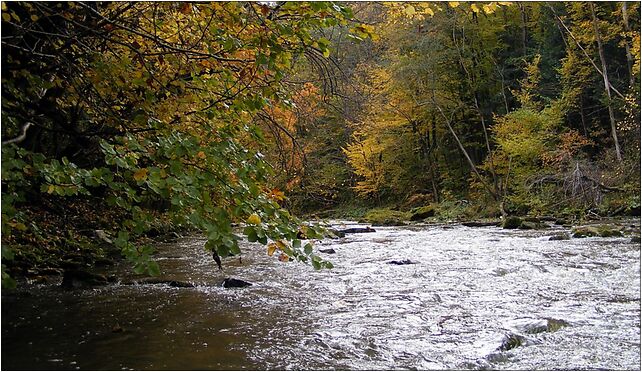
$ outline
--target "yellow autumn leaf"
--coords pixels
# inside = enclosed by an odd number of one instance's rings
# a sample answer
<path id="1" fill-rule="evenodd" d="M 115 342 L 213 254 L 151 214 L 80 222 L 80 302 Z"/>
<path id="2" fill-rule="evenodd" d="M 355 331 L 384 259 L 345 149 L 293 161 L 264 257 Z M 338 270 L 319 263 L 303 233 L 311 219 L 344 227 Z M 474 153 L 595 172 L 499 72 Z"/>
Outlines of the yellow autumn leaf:
<path id="1" fill-rule="evenodd" d="M 282 262 L 286 262 L 289 261 L 289 256 L 287 254 L 283 253 L 281 253 L 278 258 L 278 260 Z"/>
<path id="2" fill-rule="evenodd" d="M 411 16 L 415 14 L 416 12 L 415 8 L 411 5 L 409 5 L 404 9 L 404 13 L 409 16 Z"/>
<path id="3" fill-rule="evenodd" d="M 200 151 L 197 153 L 197 157 L 201 159 L 205 159 L 206 158 L 206 154 L 202 151 Z"/>
<path id="4" fill-rule="evenodd" d="M 11 21 L 11 16 L 7 13 L 2 13 L 2 17 L 4 21 L 9 22 Z"/>
<path id="5" fill-rule="evenodd" d="M 283 249 L 287 247 L 286 243 L 285 243 L 281 240 L 279 240 L 275 242 L 276 246 L 280 249 Z"/>
<path id="6" fill-rule="evenodd" d="M 268 256 L 272 256 L 276 250 L 277 248 L 277 244 L 273 243 L 270 243 L 267 247 L 267 252 Z"/>
<path id="7" fill-rule="evenodd" d="M 36 15 L 31 15 L 30 19 L 34 22 L 35 22 L 40 18 Z"/>
<path id="8" fill-rule="evenodd" d="M 270 191 L 270 197 L 275 200 L 280 201 L 284 200 L 285 198 L 285 193 L 276 188 L 275 188 Z"/>
<path id="9" fill-rule="evenodd" d="M 142 168 L 135 172 L 133 176 L 134 180 L 138 181 L 142 181 L 146 179 L 148 170 L 146 168 Z"/>
<path id="10" fill-rule="evenodd" d="M 492 14 L 495 10 L 497 5 L 493 3 L 489 4 L 483 5 L 483 9 L 486 14 Z"/>
<path id="11" fill-rule="evenodd" d="M 261 223 L 261 218 L 255 213 L 248 217 L 246 221 L 247 223 L 257 225 Z"/>
<path id="12" fill-rule="evenodd" d="M 47 188 L 47 193 L 50 194 L 52 194 L 55 190 L 55 186 L 53 185 L 49 185 L 48 190 Z"/>
<path id="13" fill-rule="evenodd" d="M 474 13 L 478 13 L 480 10 L 477 6 L 476 4 L 471 4 L 471 9 Z"/>
<path id="14" fill-rule="evenodd" d="M 6 11 L 7 9 L 7 7 L 6 2 L 2 1 L 4 2 L 1 2 L 1 9 L 2 11 Z"/>
<path id="15" fill-rule="evenodd" d="M 460 4 L 460 2 L 454 1 L 450 1 L 452 2 L 448 2 L 449 6 L 453 8 L 455 8 L 459 6 Z"/>
<path id="16" fill-rule="evenodd" d="M 431 8 L 427 7 L 426 9 L 425 7 L 424 13 L 425 13 L 431 16 L 431 17 L 434 16 L 434 12 Z"/>

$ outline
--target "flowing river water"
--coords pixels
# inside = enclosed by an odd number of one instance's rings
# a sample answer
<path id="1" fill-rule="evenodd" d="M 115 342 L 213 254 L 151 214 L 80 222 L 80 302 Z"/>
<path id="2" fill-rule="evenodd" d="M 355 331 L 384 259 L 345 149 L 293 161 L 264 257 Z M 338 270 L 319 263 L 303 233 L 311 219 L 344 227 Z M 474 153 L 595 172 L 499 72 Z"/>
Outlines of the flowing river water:
<path id="1" fill-rule="evenodd" d="M 176 288 L 161 284 L 128 285 L 116 284 L 98 288 L 66 291 L 52 286 L 31 287 L 28 291 L 2 294 L 2 369 L 146 369 L 163 370 L 254 369 L 339 370 L 442 369 L 504 369 L 573 370 L 596 369 L 640 370 L 640 243 L 632 243 L 630 238 L 588 238 L 554 242 L 547 239 L 562 227 L 539 231 L 505 230 L 494 227 L 472 228 L 454 224 L 378 227 L 374 233 L 350 234 L 340 239 L 327 239 L 315 244 L 316 249 L 334 249 L 337 254 L 321 254 L 333 262 L 335 269 L 318 271 L 299 263 L 281 263 L 258 244 L 245 244 L 242 260 L 227 258 L 220 273 L 209 254 L 203 251 L 204 239 L 187 238 L 157 247 L 164 278 L 193 282 L 196 288 Z M 226 276 L 255 283 L 250 288 L 226 289 L 219 285 Z M 413 264 L 397 265 L 388 263 L 393 260 L 411 260 Z M 114 269 L 127 280 L 125 266 Z M 628 222 L 639 227 L 639 219 Z"/>

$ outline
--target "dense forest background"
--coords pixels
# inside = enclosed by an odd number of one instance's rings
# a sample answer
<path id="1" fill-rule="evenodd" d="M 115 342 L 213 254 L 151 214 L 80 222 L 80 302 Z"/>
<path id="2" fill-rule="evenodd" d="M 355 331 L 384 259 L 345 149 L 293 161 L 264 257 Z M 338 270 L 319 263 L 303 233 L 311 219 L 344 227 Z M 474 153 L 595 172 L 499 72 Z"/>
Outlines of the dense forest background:
<path id="1" fill-rule="evenodd" d="M 176 229 L 196 229 L 209 237 L 206 247 L 219 257 L 240 253 L 236 223 L 244 222 L 244 236 L 263 243 L 284 262 L 293 258 L 321 267 L 331 267 L 299 239 L 319 236 L 318 228 L 293 217 L 297 214 L 360 217 L 374 207 L 379 215 L 405 217 L 414 208 L 427 208 L 439 218 L 462 219 L 516 215 L 562 215 L 573 218 L 640 213 L 640 8 L 637 2 L 609 2 L 271 3 L 162 3 L 2 2 L 2 239 L 3 285 L 14 285 L 11 275 L 27 274 L 37 268 L 68 264 L 79 256 L 103 257 L 110 250 L 94 241 L 109 242 L 133 262 L 136 272 L 158 273 L 148 238 Z"/>

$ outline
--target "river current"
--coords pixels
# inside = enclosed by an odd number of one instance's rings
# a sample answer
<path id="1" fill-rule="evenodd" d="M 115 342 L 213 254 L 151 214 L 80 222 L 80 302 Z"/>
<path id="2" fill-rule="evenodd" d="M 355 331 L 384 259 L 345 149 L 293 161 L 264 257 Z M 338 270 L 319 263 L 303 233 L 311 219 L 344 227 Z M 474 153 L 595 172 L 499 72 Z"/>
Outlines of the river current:
<path id="1" fill-rule="evenodd" d="M 334 249 L 335 254 L 320 254 L 333 262 L 335 269 L 316 271 L 303 263 L 283 263 L 267 255 L 264 245 L 244 243 L 242 258 L 225 258 L 222 273 L 203 249 L 204 239 L 193 237 L 157 246 L 163 278 L 192 282 L 196 288 L 176 288 L 161 284 L 129 285 L 116 284 L 98 288 L 66 291 L 54 286 L 38 286 L 2 296 L 2 369 L 108 369 L 201 370 L 216 369 L 343 370 L 440 369 L 573 370 L 597 369 L 640 370 L 640 243 L 632 243 L 630 238 L 589 238 L 549 242 L 548 237 L 563 230 L 560 226 L 547 230 L 504 230 L 496 227 L 470 228 L 455 224 L 378 227 L 374 233 L 350 234 L 340 239 L 326 239 L 315 244 L 315 249 Z M 226 289 L 219 285 L 225 277 L 241 278 L 254 284 L 248 288 Z M 123 281 L 134 278 L 123 266 L 114 268 Z M 411 260 L 410 264 L 398 265 L 389 262 Z M 358 225 L 337 222 L 335 227 Z"/>

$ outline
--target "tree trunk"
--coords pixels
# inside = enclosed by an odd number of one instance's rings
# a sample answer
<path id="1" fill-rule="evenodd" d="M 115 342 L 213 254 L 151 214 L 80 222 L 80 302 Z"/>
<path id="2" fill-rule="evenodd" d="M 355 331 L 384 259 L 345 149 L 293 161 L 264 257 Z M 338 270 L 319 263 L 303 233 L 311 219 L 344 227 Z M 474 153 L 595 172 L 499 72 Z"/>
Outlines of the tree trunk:
<path id="1" fill-rule="evenodd" d="M 597 18 L 595 10 L 595 5 L 591 2 L 590 4 L 593 21 L 593 25 L 595 36 L 597 42 L 599 55 L 601 61 L 603 78 L 604 80 L 605 90 L 608 100 L 608 107 L 611 129 L 611 133 L 614 141 L 617 160 L 622 162 L 622 158 L 616 129 L 616 125 L 614 113 L 611 100 L 612 100 L 609 80 L 607 70 L 607 63 L 598 26 Z"/>
<path id="2" fill-rule="evenodd" d="M 522 47 L 523 51 L 522 55 L 525 56 L 527 55 L 527 24 L 526 26 L 527 18 L 526 13 L 523 4 L 518 2 L 519 9 L 520 9 L 522 25 Z"/>
<path id="3" fill-rule="evenodd" d="M 448 129 L 453 136 L 460 150 L 464 156 L 468 164 L 473 172 L 489 193 L 495 200 L 499 200 L 499 196 L 496 191 L 491 188 L 486 181 L 479 173 L 474 163 L 469 155 L 467 151 L 461 142 L 458 136 L 455 132 L 451 124 L 451 120 L 446 116 L 442 109 L 440 105 L 435 105 L 443 118 L 446 124 Z"/>
<path id="4" fill-rule="evenodd" d="M 626 34 L 624 38 L 625 47 L 627 60 L 627 65 L 629 77 L 629 83 L 632 88 L 635 83 L 635 77 L 632 70 L 633 62 L 634 64 L 632 53 L 631 55 L 630 39 L 630 35 L 631 29 L 628 20 L 628 8 L 627 3 L 625 0 L 622 4 L 622 16 L 625 30 Z"/>
<path id="5" fill-rule="evenodd" d="M 584 110 L 584 101 L 582 96 L 580 93 L 580 103 L 579 101 L 580 106 L 579 108 L 581 119 L 584 135 L 584 136 L 588 138 L 588 132 L 586 124 L 586 120 Z"/>

